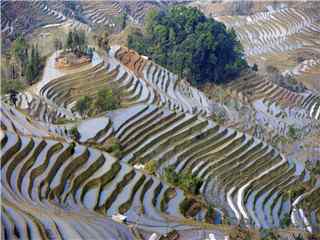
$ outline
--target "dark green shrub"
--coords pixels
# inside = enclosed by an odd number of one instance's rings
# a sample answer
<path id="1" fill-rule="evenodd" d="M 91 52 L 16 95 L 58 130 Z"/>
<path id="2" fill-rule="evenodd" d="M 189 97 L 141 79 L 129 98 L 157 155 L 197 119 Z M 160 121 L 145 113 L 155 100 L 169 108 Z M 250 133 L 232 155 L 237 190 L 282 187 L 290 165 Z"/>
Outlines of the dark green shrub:
<path id="1" fill-rule="evenodd" d="M 252 66 L 252 70 L 257 72 L 258 70 L 258 65 L 256 63 Z"/>
<path id="2" fill-rule="evenodd" d="M 23 82 L 17 79 L 11 80 L 6 80 L 2 79 L 1 82 L 1 95 L 4 95 L 10 93 L 11 90 L 20 91 L 24 90 L 26 86 Z"/>
<path id="3" fill-rule="evenodd" d="M 155 160 L 151 160 L 149 161 L 145 164 L 145 168 L 144 168 L 147 173 L 151 175 L 154 175 L 156 173 L 157 167 L 157 162 Z"/>
<path id="4" fill-rule="evenodd" d="M 183 173 L 176 173 L 174 167 L 170 166 L 165 169 L 165 179 L 170 183 L 173 185 L 177 186 L 184 190 L 185 192 L 189 192 L 193 194 L 199 194 L 199 190 L 203 182 L 202 181 L 202 180 L 196 177 L 191 174 Z"/>
<path id="5" fill-rule="evenodd" d="M 280 239 L 274 234 L 276 233 L 271 232 L 273 231 L 269 229 L 262 229 L 260 233 L 261 239 L 262 240 L 276 240 Z"/>
<path id="6" fill-rule="evenodd" d="M 286 228 L 290 226 L 291 222 L 290 214 L 286 213 L 283 217 L 280 222 L 280 226 L 283 228 Z"/>
<path id="7" fill-rule="evenodd" d="M 77 102 L 76 101 L 75 110 L 78 111 L 81 115 L 82 116 L 83 116 L 88 113 L 89 110 L 92 102 L 91 98 L 87 96 L 82 96 L 82 98 L 81 96 Z"/>
<path id="8" fill-rule="evenodd" d="M 79 140 L 81 136 L 80 135 L 80 134 L 76 126 L 75 126 L 71 128 L 70 131 L 71 138 L 75 140 Z"/>
<path id="9" fill-rule="evenodd" d="M 193 201 L 191 199 L 185 198 L 180 204 L 180 210 L 183 215 L 186 216 L 187 211 L 189 210 L 192 205 Z"/>
<path id="10" fill-rule="evenodd" d="M 117 93 L 115 89 L 111 88 L 106 88 L 108 89 L 103 89 L 99 91 L 93 102 L 92 109 L 94 111 L 97 113 L 99 113 L 109 111 L 116 109 L 120 106 L 120 97 Z"/>
<path id="11" fill-rule="evenodd" d="M 76 143 L 74 142 L 72 142 L 70 143 L 71 155 L 73 155 L 75 151 Z"/>
<path id="12" fill-rule="evenodd" d="M 298 137 L 299 136 L 298 131 L 295 127 L 294 129 L 294 126 L 290 125 L 288 129 L 288 135 L 291 139 L 296 140 Z"/>

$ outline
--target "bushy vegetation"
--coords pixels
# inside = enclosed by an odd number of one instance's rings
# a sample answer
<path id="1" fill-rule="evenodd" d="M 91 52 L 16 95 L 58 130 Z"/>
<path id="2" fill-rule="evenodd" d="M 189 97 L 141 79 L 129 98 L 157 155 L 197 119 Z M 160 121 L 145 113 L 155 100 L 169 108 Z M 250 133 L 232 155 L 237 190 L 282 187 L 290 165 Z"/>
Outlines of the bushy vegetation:
<path id="1" fill-rule="evenodd" d="M 195 199 L 191 198 L 186 198 L 181 202 L 179 207 L 181 212 L 184 216 L 191 217 L 195 215 L 200 209 L 200 206 Z"/>
<path id="2" fill-rule="evenodd" d="M 110 152 L 113 152 L 121 150 L 121 146 L 119 140 L 116 138 L 112 137 L 108 142 L 110 145 Z"/>
<path id="3" fill-rule="evenodd" d="M 12 90 L 18 91 L 18 92 L 23 90 L 26 86 L 22 81 L 16 80 L 10 80 L 2 79 L 1 82 L 1 95 L 7 94 Z"/>
<path id="4" fill-rule="evenodd" d="M 284 215 L 280 222 L 280 226 L 283 228 L 286 228 L 290 226 L 291 222 L 290 214 L 287 213 L 285 214 Z"/>
<path id="5" fill-rule="evenodd" d="M 69 31 L 68 34 L 66 41 L 65 46 L 67 49 L 71 49 L 73 51 L 77 50 L 81 50 L 85 48 L 86 46 L 86 37 L 84 32 L 82 31 L 78 31 L 74 30 L 76 31 Z"/>
<path id="6" fill-rule="evenodd" d="M 288 74 L 284 75 L 281 73 L 279 69 L 271 65 L 269 65 L 266 67 L 266 71 L 268 76 L 271 81 L 280 86 L 290 90 L 296 92 L 300 93 L 305 91 L 307 89 L 306 88 L 302 83 L 297 81 L 294 76 Z"/>
<path id="7" fill-rule="evenodd" d="M 120 102 L 115 90 L 116 89 L 108 88 L 99 91 L 93 102 L 93 106 L 97 113 L 113 110 L 117 108 L 119 106 Z"/>
<path id="8" fill-rule="evenodd" d="M 215 122 L 220 125 L 223 125 L 225 122 L 226 121 L 225 116 L 219 115 L 221 114 L 214 113 L 211 115 L 211 119 Z"/>
<path id="9" fill-rule="evenodd" d="M 309 160 L 307 160 L 306 163 L 306 167 L 312 174 L 316 175 L 320 175 L 320 162 L 318 161 L 317 161 L 313 163 Z"/>
<path id="10" fill-rule="evenodd" d="M 106 147 L 106 151 L 113 154 L 115 156 L 119 158 L 122 156 L 122 148 L 119 140 L 115 137 L 110 137 L 112 138 L 109 138 L 106 145 L 107 145 Z"/>
<path id="11" fill-rule="evenodd" d="M 83 96 L 77 101 L 75 106 L 75 110 L 79 112 L 83 117 L 88 116 L 93 116 L 99 114 L 103 112 L 110 111 L 119 108 L 120 104 L 120 96 L 118 92 L 115 87 L 109 87 L 111 88 L 107 88 L 99 90 L 96 96 L 93 97 Z"/>
<path id="12" fill-rule="evenodd" d="M 210 223 L 214 223 L 214 216 L 215 212 L 213 207 L 212 206 L 208 206 L 208 207 L 205 217 L 206 222 Z"/>
<path id="13" fill-rule="evenodd" d="M 276 240 L 280 239 L 278 237 L 272 230 L 268 229 L 262 229 L 260 233 L 261 239 L 264 240 Z"/>
<path id="14" fill-rule="evenodd" d="M 290 125 L 288 129 L 288 137 L 292 139 L 293 140 L 294 140 L 298 139 L 300 134 L 299 133 L 299 129 L 296 128 L 292 125 Z"/>
<path id="15" fill-rule="evenodd" d="M 54 48 L 57 52 L 57 50 L 61 50 L 63 48 L 63 44 L 61 40 L 57 38 L 56 39 L 55 38 L 53 42 L 54 46 Z"/>
<path id="16" fill-rule="evenodd" d="M 247 66 L 241 45 L 237 39 L 234 29 L 227 30 L 224 24 L 207 17 L 201 12 L 194 8 L 182 6 L 175 6 L 164 11 L 150 10 L 145 19 L 145 25 L 144 32 L 133 32 L 128 37 L 128 47 L 134 49 L 141 54 L 151 57 L 154 61 L 175 73 L 181 78 L 186 78 L 196 84 L 201 84 L 207 82 L 223 83 L 229 79 L 238 76 L 241 70 Z"/>
<path id="17" fill-rule="evenodd" d="M 202 180 L 196 177 L 191 174 L 183 173 L 176 173 L 174 167 L 168 166 L 165 170 L 165 179 L 170 183 L 175 186 L 177 186 L 184 190 L 185 192 L 189 192 L 193 194 L 199 194 L 199 190 L 202 184 Z"/>
<path id="18" fill-rule="evenodd" d="M 7 93 L 11 90 L 22 90 L 26 84 L 32 84 L 38 77 L 40 73 L 44 66 L 44 59 L 41 58 L 40 53 L 38 47 L 33 45 L 29 45 L 27 42 L 22 36 L 18 36 L 12 43 L 11 46 L 10 51 L 8 51 L 2 63 L 2 70 L 1 74 L 2 82 L 2 88 L 1 93 L 3 94 Z"/>
<path id="19" fill-rule="evenodd" d="M 31 54 L 29 57 L 28 62 L 26 66 L 26 78 L 27 82 L 31 84 L 34 79 L 39 75 L 40 71 L 40 70 L 45 66 L 41 64 L 40 56 L 39 52 L 38 47 L 32 46 L 31 50 Z"/>
<path id="20" fill-rule="evenodd" d="M 92 101 L 90 97 L 86 96 L 81 96 L 77 102 L 76 101 L 75 109 L 82 115 L 80 116 L 84 116 L 87 115 L 90 108 L 91 103 Z"/>
<path id="21" fill-rule="evenodd" d="M 70 150 L 71 154 L 74 154 L 75 152 L 76 143 L 75 142 L 71 142 L 69 148 L 70 146 Z"/>
<path id="22" fill-rule="evenodd" d="M 76 141 L 80 139 L 81 136 L 76 126 L 75 126 L 71 128 L 70 131 L 71 138 Z"/>
<path id="23" fill-rule="evenodd" d="M 73 53 L 79 57 L 83 55 L 88 55 L 91 59 L 93 55 L 93 49 L 89 47 L 88 48 L 87 39 L 84 31 L 81 31 L 75 30 L 73 31 L 69 31 L 67 37 L 65 44 L 65 48 L 68 50 L 72 51 Z"/>
<path id="24" fill-rule="evenodd" d="M 145 164 L 145 168 L 144 168 L 147 173 L 151 175 L 154 175 L 156 173 L 157 167 L 157 162 L 155 160 L 151 160 L 149 161 Z"/>
<path id="25" fill-rule="evenodd" d="M 295 199 L 299 196 L 301 195 L 307 191 L 307 185 L 303 184 L 299 183 L 301 184 L 297 184 L 289 189 L 288 191 L 287 189 L 287 195 L 290 201 L 294 200 Z"/>
<path id="26" fill-rule="evenodd" d="M 127 26 L 128 16 L 126 12 L 126 11 L 122 12 L 121 14 L 114 17 L 113 16 L 113 21 L 120 29 L 121 30 L 122 30 Z"/>
<path id="27" fill-rule="evenodd" d="M 98 46 L 99 47 L 107 51 L 108 51 L 110 47 L 109 42 L 109 33 L 106 31 L 104 31 L 99 34 L 93 36 L 95 37 L 93 37 L 95 41 Z"/>
<path id="28" fill-rule="evenodd" d="M 253 239 L 250 234 L 249 230 L 244 228 L 238 227 L 237 227 L 231 232 L 230 236 L 230 240 L 251 240 Z"/>

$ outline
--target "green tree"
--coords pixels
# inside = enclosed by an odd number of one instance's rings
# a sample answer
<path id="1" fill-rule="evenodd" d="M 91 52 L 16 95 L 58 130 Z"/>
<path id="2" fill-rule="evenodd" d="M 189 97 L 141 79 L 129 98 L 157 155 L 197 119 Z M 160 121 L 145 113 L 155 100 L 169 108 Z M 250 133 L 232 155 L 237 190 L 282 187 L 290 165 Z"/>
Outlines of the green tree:
<path id="1" fill-rule="evenodd" d="M 54 39 L 54 48 L 56 51 L 62 49 L 62 43 L 59 39 L 55 38 L 57 39 Z"/>
<path id="2" fill-rule="evenodd" d="M 70 131 L 71 138 L 76 141 L 80 139 L 81 136 L 76 126 L 75 126 L 71 128 Z"/>
<path id="3" fill-rule="evenodd" d="M 79 44 L 79 48 L 80 46 L 81 51 L 85 51 L 84 50 L 86 47 L 86 36 L 84 31 L 80 31 L 79 33 L 78 31 Z"/>
<path id="4" fill-rule="evenodd" d="M 224 24 L 218 22 L 213 19 L 207 17 L 197 9 L 183 6 L 175 6 L 165 11 L 161 11 L 151 10 L 145 18 L 145 23 L 144 32 L 135 31 L 129 34 L 128 39 L 128 47 L 134 49 L 141 54 L 150 56 L 154 61 L 175 73 L 181 78 L 186 78 L 195 84 L 201 84 L 207 81 L 221 83 L 237 76 L 242 69 L 247 67 L 247 63 L 244 59 L 243 49 L 233 29 L 227 30 Z"/>
<path id="5" fill-rule="evenodd" d="M 21 91 L 26 87 L 25 84 L 20 81 L 15 79 L 11 80 L 1 79 L 1 93 L 2 95 L 7 94 L 12 90 Z"/>
<path id="6" fill-rule="evenodd" d="M 81 98 L 76 102 L 75 109 L 77 111 L 82 115 L 80 116 L 83 116 L 89 112 L 87 111 L 91 108 L 90 107 L 92 101 L 90 97 L 86 96 L 81 96 L 83 97 L 79 97 Z"/>
<path id="7" fill-rule="evenodd" d="M 10 54 L 18 65 L 20 66 L 20 71 L 19 71 L 22 76 L 26 73 L 26 69 L 28 62 L 28 45 L 26 41 L 22 36 L 18 36 L 13 42 L 11 48 L 11 54 Z"/>
<path id="8" fill-rule="evenodd" d="M 288 129 L 288 135 L 290 138 L 294 140 L 298 138 L 298 130 L 292 125 L 290 125 Z"/>
<path id="9" fill-rule="evenodd" d="M 39 51 L 37 45 L 36 47 L 32 45 L 31 51 L 31 55 L 29 56 L 26 64 L 25 71 L 26 79 L 28 84 L 32 84 L 32 83 L 40 72 L 40 70 L 42 67 Z"/>
<path id="10" fill-rule="evenodd" d="M 66 48 L 68 49 L 72 49 L 73 47 L 73 33 L 74 32 L 70 31 L 69 30 L 66 42 Z"/>
<path id="11" fill-rule="evenodd" d="M 174 185 L 179 187 L 185 191 L 187 192 L 191 192 L 193 194 L 198 194 L 200 188 L 202 184 L 202 180 L 196 177 L 191 174 L 185 173 L 180 173 L 178 174 L 175 170 L 173 166 L 170 166 L 165 169 L 165 177 L 166 181 Z"/>
<path id="12" fill-rule="evenodd" d="M 127 24 L 127 20 L 128 16 L 127 18 L 127 12 L 126 11 L 122 13 L 121 24 L 121 28 L 122 30 L 125 29 L 125 28 Z"/>
<path id="13" fill-rule="evenodd" d="M 11 53 L 14 57 L 18 58 L 21 62 L 24 62 L 28 56 L 28 46 L 26 41 L 23 37 L 19 36 L 13 41 L 11 49 Z"/>
<path id="14" fill-rule="evenodd" d="M 283 228 L 286 228 L 290 226 L 291 222 L 290 214 L 286 213 L 283 217 L 280 222 L 280 226 Z"/>
<path id="15" fill-rule="evenodd" d="M 165 169 L 165 175 L 164 173 L 166 181 L 174 185 L 177 185 L 178 183 L 178 176 L 176 172 L 175 171 L 174 167 L 170 166 Z"/>
<path id="16" fill-rule="evenodd" d="M 32 44 L 31 53 L 30 62 L 34 67 L 36 63 L 36 50 L 34 46 Z"/>
<path id="17" fill-rule="evenodd" d="M 39 72 L 41 71 L 39 71 L 42 66 L 41 65 L 41 59 L 39 49 L 37 45 L 36 44 L 35 51 L 35 58 L 34 63 L 37 69 L 37 75 Z"/>
<path id="18" fill-rule="evenodd" d="M 95 37 L 97 44 L 99 47 L 107 51 L 108 51 L 110 47 L 109 44 L 109 35 L 107 31 L 105 31 L 100 34 L 96 36 Z"/>
<path id="19" fill-rule="evenodd" d="M 33 81 L 34 77 L 35 70 L 34 69 L 34 64 L 33 66 L 32 62 L 30 62 L 27 64 L 26 71 L 26 79 L 28 84 L 31 85 Z"/>
<path id="20" fill-rule="evenodd" d="M 110 88 L 106 89 L 99 90 L 97 96 L 95 99 L 94 106 L 97 112 L 101 112 L 113 110 L 117 108 L 119 104 L 119 102 L 117 98 L 114 94 L 114 91 Z"/>

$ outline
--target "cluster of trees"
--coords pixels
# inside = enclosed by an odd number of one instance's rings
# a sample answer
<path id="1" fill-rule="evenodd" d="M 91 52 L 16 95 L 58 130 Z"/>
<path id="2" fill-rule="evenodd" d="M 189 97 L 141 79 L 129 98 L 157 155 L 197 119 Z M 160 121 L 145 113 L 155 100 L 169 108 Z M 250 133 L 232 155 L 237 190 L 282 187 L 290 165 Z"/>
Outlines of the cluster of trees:
<path id="1" fill-rule="evenodd" d="M 38 47 L 33 45 L 31 46 L 28 45 L 26 40 L 22 36 L 18 36 L 12 43 L 9 56 L 8 55 L 9 61 L 8 67 L 9 69 L 9 80 L 15 80 L 13 79 L 21 80 L 25 80 L 27 84 L 32 84 L 39 74 L 41 70 L 44 66 L 41 59 L 40 54 Z"/>
<path id="2" fill-rule="evenodd" d="M 110 111 L 116 109 L 120 106 L 120 95 L 118 91 L 114 88 L 110 88 L 102 89 L 98 91 L 97 95 L 93 97 L 83 96 L 77 101 L 75 106 L 75 110 L 79 112 L 83 117 L 88 116 L 93 116 L 103 112 Z"/>
<path id="3" fill-rule="evenodd" d="M 127 25 L 128 17 L 127 13 L 128 9 L 127 10 L 125 9 L 120 15 L 113 17 L 113 21 L 114 21 L 118 29 L 119 28 L 121 30 L 125 29 L 125 28 Z"/>
<path id="4" fill-rule="evenodd" d="M 266 68 L 266 72 L 270 80 L 276 84 L 280 86 L 290 90 L 296 92 L 300 93 L 305 91 L 307 89 L 306 88 L 302 83 L 297 81 L 294 76 L 293 76 L 289 74 L 283 75 L 278 68 L 275 67 L 271 65 L 268 65 Z"/>
<path id="5" fill-rule="evenodd" d="M 57 39 L 54 39 L 53 45 L 54 43 L 54 48 L 56 51 L 59 50 L 63 49 L 63 44 L 61 40 L 56 38 Z"/>
<path id="6" fill-rule="evenodd" d="M 109 44 L 109 35 L 107 31 L 105 31 L 99 34 L 94 36 L 94 38 L 98 47 L 103 49 L 107 51 L 108 51 L 110 47 Z"/>
<path id="7" fill-rule="evenodd" d="M 285 213 L 280 222 L 280 224 L 281 228 L 285 228 L 289 227 L 291 223 L 291 219 L 290 214 L 286 213 L 286 215 Z"/>
<path id="8" fill-rule="evenodd" d="M 289 125 L 288 130 L 288 137 L 293 140 L 294 140 L 298 139 L 301 133 L 299 132 L 302 132 L 298 129 L 293 126 L 295 125 Z"/>
<path id="9" fill-rule="evenodd" d="M 73 30 L 72 32 L 72 30 L 68 32 L 67 38 L 65 43 L 65 47 L 66 49 L 71 51 L 76 55 L 79 57 L 83 55 L 88 55 L 91 59 L 93 55 L 93 49 L 89 47 L 88 46 L 85 32 L 83 31 Z M 61 44 L 56 44 L 55 42 L 55 46 L 57 46 L 61 47 Z"/>
<path id="10" fill-rule="evenodd" d="M 224 24 L 207 17 L 197 9 L 183 6 L 175 6 L 164 11 L 151 10 L 146 17 L 144 31 L 136 32 L 131 33 L 128 37 L 128 47 L 134 49 L 141 54 L 151 57 L 154 61 L 175 73 L 181 78 L 186 78 L 196 84 L 201 84 L 205 82 L 209 82 L 222 83 L 237 76 L 241 70 L 248 66 L 244 58 L 243 48 L 237 39 L 234 29 L 227 30 Z"/>
<path id="11" fill-rule="evenodd" d="M 67 49 L 71 49 L 73 51 L 79 50 L 83 50 L 87 45 L 86 44 L 86 36 L 84 31 L 78 31 L 76 30 L 72 31 L 72 30 L 68 32 L 68 35 L 66 41 L 66 47 Z"/>
<path id="12" fill-rule="evenodd" d="M 13 90 L 18 91 L 18 92 L 23 90 L 26 86 L 26 84 L 25 84 L 21 81 L 13 79 L 2 79 L 1 82 L 1 95 L 4 95 L 9 93 Z"/>
<path id="13" fill-rule="evenodd" d="M 184 190 L 184 191 L 189 192 L 196 195 L 199 194 L 199 190 L 202 184 L 202 180 L 197 177 L 193 176 L 192 174 L 182 173 L 177 174 L 174 168 L 175 167 L 170 166 L 166 168 L 165 169 L 165 180 L 175 186 L 177 186 Z"/>
<path id="14" fill-rule="evenodd" d="M 26 68 L 26 79 L 28 83 L 32 83 L 33 80 L 39 75 L 40 71 L 44 66 L 41 63 L 40 55 L 39 52 L 38 47 L 32 46 L 31 53 L 30 58 L 29 56 L 28 62 Z"/>

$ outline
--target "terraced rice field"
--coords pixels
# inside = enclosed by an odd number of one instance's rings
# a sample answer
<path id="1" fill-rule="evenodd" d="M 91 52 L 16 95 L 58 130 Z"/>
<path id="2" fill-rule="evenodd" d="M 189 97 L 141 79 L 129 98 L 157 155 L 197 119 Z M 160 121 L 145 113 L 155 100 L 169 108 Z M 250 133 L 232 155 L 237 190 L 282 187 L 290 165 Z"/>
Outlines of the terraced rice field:
<path id="1" fill-rule="evenodd" d="M 276 10 L 261 12 L 248 16 L 225 16 L 217 17 L 216 19 L 225 23 L 229 28 L 232 27 L 236 32 L 238 37 L 244 48 L 247 57 L 250 63 L 257 63 L 262 67 L 268 65 L 272 65 L 280 69 L 284 75 L 288 74 L 295 77 L 299 81 L 305 84 L 310 88 L 319 90 L 318 78 L 319 74 L 320 44 L 319 38 L 320 30 L 320 20 L 317 7 L 307 6 L 308 5 L 297 8 L 281 8 Z M 315 101 L 308 105 L 302 105 L 308 108 L 307 115 L 313 118 L 319 119 L 317 112 L 317 102 Z M 263 84 L 258 87 L 261 92 L 269 86 Z M 277 98 L 282 97 L 276 91 L 272 91 Z M 316 111 L 310 110 L 315 104 Z M 251 91 L 254 92 L 256 88 Z"/>
<path id="2" fill-rule="evenodd" d="M 31 88 L 18 94 L 16 106 L 11 105 L 8 96 L 1 96 L 1 141 L 2 239 L 139 239 L 139 232 L 166 234 L 173 229 L 184 232 L 205 227 L 217 234 L 217 239 L 224 239 L 225 230 L 209 223 L 221 224 L 226 222 L 259 229 L 279 228 L 285 218 L 289 217 L 294 229 L 311 232 L 319 231 L 320 217 L 320 184 L 301 163 L 286 158 L 280 151 L 263 141 L 235 129 L 222 127 L 211 119 L 215 103 L 202 92 L 174 74 L 146 57 L 122 46 L 114 45 L 102 56 L 95 54 L 92 63 L 77 69 L 62 71 L 54 68 L 55 53 L 48 59 L 41 81 Z M 310 8 L 289 8 L 270 12 L 260 13 L 248 17 L 230 16 L 218 17 L 229 27 L 234 27 L 249 59 L 255 59 L 282 52 L 306 49 L 318 51 L 320 42 L 315 37 L 319 32 L 319 14 Z M 266 115 L 284 115 L 288 125 L 303 122 L 301 128 L 320 120 L 320 95 L 315 91 L 297 93 L 277 85 L 251 72 L 227 86 L 229 92 L 254 109 L 258 109 Z M 37 1 L 20 4 L 36 11 L 46 20 L 45 24 L 74 24 L 80 27 L 84 25 L 90 29 L 95 26 L 112 24 L 112 20 L 125 11 L 126 4 L 118 1 L 101 2 L 93 1 L 81 2 L 81 11 L 85 20 L 89 25 L 73 20 L 61 11 L 61 5 L 48 2 Z M 73 106 L 81 96 L 95 97 L 99 90 L 112 85 L 120 91 L 121 108 L 104 113 L 94 118 L 83 119 Z M 167 167 L 172 167 L 176 173 L 197 177 L 201 180 L 200 194 L 194 196 L 167 182 L 165 171 Z M 304 76 L 318 74 L 319 59 L 306 59 L 285 73 L 296 76 Z M 154 4 L 139 1 L 133 6 L 127 3 L 130 21 L 142 22 L 146 8 Z M 3 23 L 1 31 L 11 35 L 17 23 L 10 22 L 11 13 L 0 17 Z M 120 213 L 127 217 L 126 224 L 118 224 L 111 218 Z M 152 161 L 156 163 L 155 174 L 149 174 L 143 167 Z M 120 154 L 108 149 L 114 140 Z M 80 137 L 75 140 L 71 132 L 76 128 Z M 1 7 L 9 7 L 10 1 L 1 2 Z M 160 0 L 156 5 L 161 7 L 168 4 Z M 304 191 L 296 191 L 300 186 Z"/>
<path id="3" fill-rule="evenodd" d="M 105 2 L 97 1 L 92 1 L 88 2 L 82 1 L 81 4 L 82 8 L 82 12 L 88 23 L 95 25 L 106 25 L 113 26 L 115 18 L 124 13 L 126 13 L 128 17 L 129 21 L 139 24 L 143 23 L 145 14 L 151 9 L 163 9 L 167 8 L 171 4 L 175 4 L 179 1 L 146 1 L 138 0 L 133 2 L 129 1 L 109 1 Z"/>
<path id="4" fill-rule="evenodd" d="M 278 52 L 291 50 L 308 46 L 309 47 L 318 48 L 319 44 L 318 40 L 309 36 L 317 36 L 319 33 L 319 16 L 317 10 L 311 8 L 305 9 L 286 8 L 269 12 L 262 12 L 252 15 L 244 17 L 234 17 L 230 16 L 220 17 L 216 18 L 224 23 L 229 27 L 233 27 L 238 35 L 239 39 L 243 45 L 247 56 L 258 55 L 270 52 Z"/>
<path id="5" fill-rule="evenodd" d="M 21 137 L 9 132 L 1 133 L 1 145 L 2 149 L 1 156 L 1 169 L 2 203 L 1 207 L 2 213 L 2 235 L 3 239 L 21 238 L 22 239 L 65 238 L 87 239 L 92 237 L 101 238 L 133 239 L 132 234 L 123 226 L 116 224 L 112 221 L 106 218 L 87 210 L 79 205 L 76 210 L 58 204 L 53 200 L 45 197 L 52 192 L 50 186 L 59 192 L 62 185 L 66 184 L 66 179 L 64 175 L 53 175 L 70 156 L 70 160 L 74 160 L 73 164 L 69 161 L 70 166 L 87 167 L 96 160 L 92 157 L 86 156 L 84 149 L 76 148 L 73 159 L 68 145 L 44 139 L 32 137 Z M 99 163 L 106 160 L 101 155 Z M 81 164 L 76 163 L 79 159 L 83 159 Z M 84 167 L 82 171 L 86 172 Z M 87 165 L 83 164 L 87 161 Z"/>
<path id="6" fill-rule="evenodd" d="M 179 81 L 176 75 L 173 74 L 167 70 L 151 61 L 146 59 L 135 52 L 119 46 L 113 46 L 109 52 L 109 56 L 114 59 L 113 63 L 123 65 L 126 67 L 122 66 L 124 70 L 123 76 L 129 72 L 128 76 L 118 78 L 121 83 L 123 88 L 127 89 L 128 97 L 130 99 L 138 99 L 139 103 L 145 103 L 143 102 L 153 103 L 170 109 L 174 111 L 193 113 L 197 113 L 201 115 L 209 115 L 211 110 L 210 106 L 211 106 L 210 100 L 201 92 L 185 81 Z"/>
<path id="7" fill-rule="evenodd" d="M 187 172 L 199 177 L 204 180 L 201 191 L 208 201 L 216 204 L 225 203 L 221 206 L 229 214 L 236 217 L 238 221 L 242 219 L 259 227 L 272 227 L 277 225 L 281 216 L 290 211 L 286 192 L 299 181 L 309 181 L 308 177 L 300 179 L 294 165 L 288 163 L 279 152 L 260 141 L 249 136 L 230 129 L 223 129 L 207 119 L 184 113 L 174 113 L 154 107 L 141 107 L 140 111 L 132 109 L 135 114 L 125 121 L 121 119 L 122 114 L 110 115 L 111 120 L 116 123 L 124 122 L 114 129 L 115 135 L 120 140 L 123 147 L 124 157 L 120 160 L 130 164 L 144 164 L 151 160 L 156 160 L 158 173 L 162 173 L 164 168 L 168 166 L 174 166 L 177 172 Z M 271 206 L 284 206 L 272 212 Z M 218 195 L 220 199 L 215 199 Z"/>
<path id="8" fill-rule="evenodd" d="M 147 229 L 152 228 L 163 229 L 167 228 L 167 219 L 171 219 L 170 224 L 179 226 L 179 221 L 183 216 L 178 205 L 185 199 L 184 194 L 181 190 L 172 188 L 153 177 L 137 171 L 128 165 L 120 162 L 106 154 L 83 146 L 73 146 L 65 143 L 33 137 L 21 137 L 7 131 L 2 137 L 2 185 L 9 193 L 14 192 L 19 198 L 27 204 L 38 205 L 44 207 L 53 205 L 69 212 L 75 212 L 80 209 L 87 209 L 99 213 L 103 216 L 111 216 L 116 213 L 120 212 L 127 215 L 129 222 L 138 222 Z M 170 198 L 166 197 L 170 190 Z"/>
<path id="9" fill-rule="evenodd" d="M 113 24 L 112 17 L 114 17 L 119 16 L 122 12 L 122 10 L 119 4 L 119 2 L 113 1 L 104 2 L 100 1 L 92 1 L 88 2 L 82 2 L 82 13 L 84 17 L 85 17 L 87 21 L 95 25 L 99 24 L 106 25 L 108 24 L 111 25 Z"/>
<path id="10" fill-rule="evenodd" d="M 53 24 L 60 24 L 66 21 L 68 19 L 61 12 L 57 11 L 49 6 L 46 2 L 42 1 L 34 1 L 32 2 L 22 1 L 16 4 L 9 1 L 2 1 L 1 4 L 1 8 L 6 9 L 1 16 L 1 32 L 7 35 L 11 35 L 18 32 L 22 33 L 26 33 L 33 28 L 38 27 L 42 25 Z"/>
<path id="11" fill-rule="evenodd" d="M 311 91 L 303 93 L 298 93 L 294 92 L 282 87 L 275 84 L 270 81 L 258 78 L 255 74 L 251 74 L 253 75 L 246 76 L 245 79 L 240 79 L 229 84 L 229 90 L 237 95 L 240 93 L 242 94 L 244 100 L 248 102 L 254 102 L 260 100 L 267 102 L 274 103 L 278 105 L 281 105 L 285 108 L 290 109 L 288 114 L 292 115 L 292 117 L 297 118 L 313 119 L 318 120 L 320 119 L 320 107 L 319 97 L 317 93 Z M 296 112 L 295 109 L 299 109 Z"/>
<path id="12" fill-rule="evenodd" d="M 191 226 L 182 223 L 186 217 L 179 206 L 187 199 L 183 191 L 168 185 L 159 179 L 133 167 L 137 164 L 145 164 L 152 160 L 157 161 L 157 176 L 162 176 L 166 167 L 173 166 L 176 172 L 184 172 L 198 177 L 204 181 L 200 189 L 201 194 L 206 201 L 217 206 L 216 216 L 230 219 L 234 223 L 242 222 L 260 228 L 278 227 L 283 217 L 289 213 L 295 226 L 304 229 L 311 229 L 316 226 L 319 209 L 315 205 L 312 211 L 302 208 L 304 199 L 313 198 L 318 199 L 319 186 L 311 182 L 309 174 L 284 158 L 280 152 L 260 140 L 232 129 L 223 128 L 207 118 L 210 113 L 209 100 L 198 90 L 177 79 L 175 75 L 154 63 L 123 47 L 113 46 L 104 60 L 79 72 L 64 75 L 38 84 L 40 95 L 31 96 L 27 93 L 19 94 L 17 105 L 20 111 L 3 103 L 2 112 L 1 127 L 4 131 L 2 138 L 2 184 L 9 193 L 14 192 L 24 204 L 38 204 L 43 208 L 52 208 L 74 214 L 84 213 L 107 218 L 119 212 L 126 215 L 129 221 L 146 230 L 165 233 L 168 228 L 187 229 Z M 124 93 L 122 98 L 125 108 L 110 112 L 106 116 L 63 125 L 54 125 L 54 119 L 68 118 L 67 112 L 76 119 L 78 114 L 71 111 L 73 103 L 82 95 L 94 96 L 99 88 L 106 86 L 110 82 L 115 82 Z M 104 144 L 111 137 L 118 139 L 121 146 L 122 156 L 118 159 L 98 150 L 82 145 L 75 145 L 51 139 L 64 139 L 71 142 L 69 130 L 75 125 L 80 133 L 79 144 Z M 277 89 L 278 93 L 269 94 L 270 100 L 286 96 L 307 109 L 311 105 L 310 110 L 316 117 L 319 106 L 310 104 L 318 98 L 291 95 L 283 89 Z M 15 214 L 20 214 L 21 209 L 14 208 L 11 213 L 6 207 L 5 234 L 21 235 L 26 234 L 15 218 Z M 296 186 L 303 184 L 311 185 L 313 189 L 295 199 L 290 199 L 288 192 Z M 198 207 L 193 214 L 199 221 L 203 220 L 206 214 L 206 207 Z M 36 220 L 26 220 L 43 227 L 48 221 L 46 215 Z M 63 236 L 80 233 L 72 230 L 58 231 Z M 266 82 L 256 82 L 256 95 L 264 84 L 269 89 Z M 262 96 L 268 96 L 268 91 L 261 90 Z M 59 228 L 70 223 L 66 219 Z M 39 122 L 26 118 L 24 114 L 28 115 Z M 248 88 L 241 85 L 235 85 L 234 88 Z M 106 234 L 114 234 L 110 229 Z"/>

